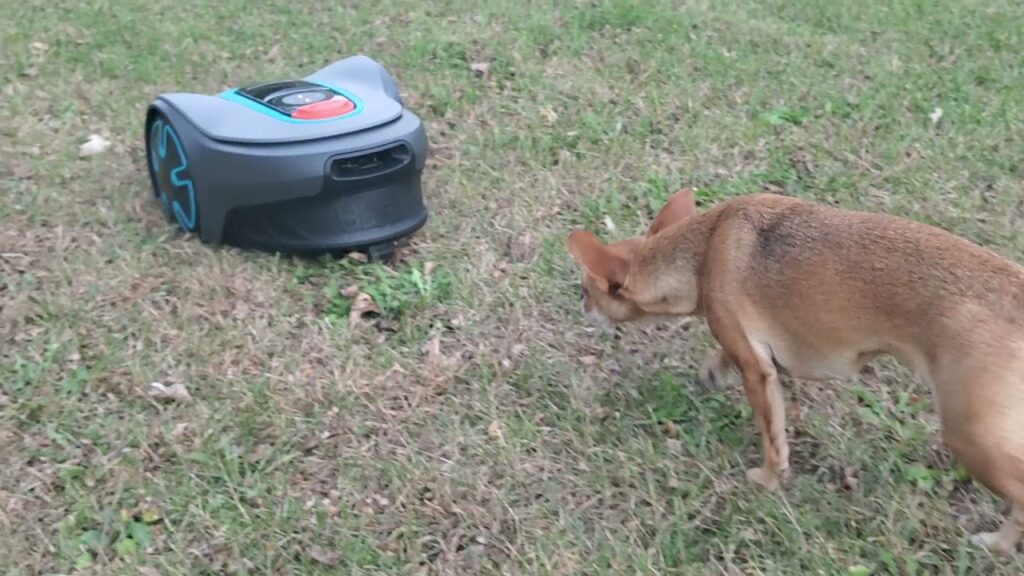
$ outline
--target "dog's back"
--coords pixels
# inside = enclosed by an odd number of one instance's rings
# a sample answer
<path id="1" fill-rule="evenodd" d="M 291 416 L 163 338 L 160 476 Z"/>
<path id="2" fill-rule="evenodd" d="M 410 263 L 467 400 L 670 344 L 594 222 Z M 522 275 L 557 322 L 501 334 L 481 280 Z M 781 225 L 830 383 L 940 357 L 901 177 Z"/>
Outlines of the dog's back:
<path id="1" fill-rule="evenodd" d="M 1024 267 L 964 239 L 935 227 L 883 214 L 843 210 L 792 198 L 770 195 L 756 195 L 737 199 L 730 207 L 731 215 L 727 220 L 742 220 L 750 225 L 758 241 L 748 271 L 749 277 L 761 282 L 764 289 L 770 289 L 773 283 L 824 285 L 860 293 L 860 300 L 910 320 L 934 315 L 933 306 L 956 306 L 963 303 L 984 304 L 994 312 L 1024 326 Z"/>
<path id="2" fill-rule="evenodd" d="M 868 357 L 890 351 L 922 371 L 949 346 L 982 348 L 1024 339 L 1024 267 L 939 228 L 881 214 L 848 211 L 783 196 L 753 195 L 726 203 L 714 234 L 729 236 L 728 249 L 742 251 L 726 255 L 726 265 L 718 263 L 722 256 L 709 249 L 703 265 L 718 286 L 706 290 L 708 298 L 721 300 L 725 290 L 729 306 L 746 308 L 765 329 L 787 333 L 811 354 L 828 355 L 829 348 Z M 780 360 L 780 364 L 796 374 L 800 363 Z M 845 371 L 835 374 L 805 374 L 809 377 L 849 375 Z M 715 276 L 717 270 L 728 277 Z"/>

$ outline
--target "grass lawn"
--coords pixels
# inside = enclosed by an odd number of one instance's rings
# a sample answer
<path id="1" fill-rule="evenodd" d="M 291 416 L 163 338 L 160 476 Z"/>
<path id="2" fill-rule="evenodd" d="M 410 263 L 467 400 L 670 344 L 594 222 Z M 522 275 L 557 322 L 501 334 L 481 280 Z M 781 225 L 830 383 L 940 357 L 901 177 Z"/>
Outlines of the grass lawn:
<path id="1" fill-rule="evenodd" d="M 563 245 L 571 226 L 592 226 L 609 239 L 638 234 L 664 198 L 679 185 L 700 186 L 702 203 L 767 190 L 927 220 L 1024 261 L 1024 4 L 1014 0 L 744 1 L 603 0 L 542 2 L 380 0 L 376 2 L 97 0 L 66 3 L 0 1 L 0 531 L 0 574 L 849 574 L 1021 574 L 1022 560 L 995 559 L 968 547 L 964 534 L 998 525 L 1003 504 L 965 478 L 940 443 L 929 391 L 890 362 L 846 384 L 790 383 L 793 478 L 783 493 L 769 496 L 746 484 L 743 471 L 759 458 L 759 442 L 739 385 L 708 394 L 694 383 L 710 337 L 699 323 L 602 331 L 587 325 L 579 311 L 578 278 Z M 433 150 L 424 177 L 431 220 L 392 269 L 346 261 L 310 261 L 208 246 L 176 233 L 150 196 L 141 132 L 145 107 L 160 91 L 216 92 L 231 85 L 303 75 L 357 51 L 375 58 L 395 74 L 408 104 L 426 120 Z M 372 295 L 383 310 L 380 318 L 350 327 L 344 289 L 353 283 Z M 156 402 L 146 392 L 151 381 L 186 384 L 190 402 Z M 94 132 L 113 142 L 103 154 L 79 159 L 78 148 Z"/>

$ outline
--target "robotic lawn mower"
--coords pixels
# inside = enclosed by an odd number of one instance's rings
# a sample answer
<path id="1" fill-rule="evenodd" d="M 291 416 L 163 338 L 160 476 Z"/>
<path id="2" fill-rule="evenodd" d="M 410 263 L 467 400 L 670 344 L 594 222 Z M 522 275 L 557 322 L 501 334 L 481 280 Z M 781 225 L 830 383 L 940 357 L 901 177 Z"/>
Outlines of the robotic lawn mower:
<path id="1" fill-rule="evenodd" d="M 377 260 L 392 256 L 395 241 L 417 232 L 428 220 L 420 183 L 428 146 L 421 119 L 404 107 L 395 82 L 381 66 L 366 56 L 353 56 L 330 65 L 303 79 L 255 84 L 212 95 L 173 93 L 161 95 L 149 106 L 145 124 L 147 160 L 154 195 L 182 230 L 196 234 L 204 242 L 285 253 L 306 254 L 366 251 Z"/>

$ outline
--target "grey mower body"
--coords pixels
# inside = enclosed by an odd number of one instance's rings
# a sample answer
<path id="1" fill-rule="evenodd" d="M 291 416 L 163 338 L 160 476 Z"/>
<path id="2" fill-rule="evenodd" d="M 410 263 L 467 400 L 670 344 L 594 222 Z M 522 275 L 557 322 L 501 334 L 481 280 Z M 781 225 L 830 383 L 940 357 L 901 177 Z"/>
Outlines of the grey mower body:
<path id="1" fill-rule="evenodd" d="M 177 93 L 160 95 L 149 108 L 146 120 L 147 159 L 155 196 L 183 230 L 197 234 L 202 241 L 287 253 L 315 253 L 366 250 L 386 255 L 396 239 L 415 233 L 427 220 L 420 179 L 429 145 L 420 118 L 404 108 L 396 86 L 383 67 L 365 56 L 354 56 L 335 63 L 301 80 L 252 85 L 212 95 Z"/>

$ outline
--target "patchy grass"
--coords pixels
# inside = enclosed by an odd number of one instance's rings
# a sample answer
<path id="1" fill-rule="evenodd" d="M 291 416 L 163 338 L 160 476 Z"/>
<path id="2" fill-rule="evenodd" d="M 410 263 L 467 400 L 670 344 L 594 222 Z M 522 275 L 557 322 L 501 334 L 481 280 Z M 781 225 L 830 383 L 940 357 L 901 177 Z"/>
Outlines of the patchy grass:
<path id="1" fill-rule="evenodd" d="M 740 391 L 704 394 L 693 383 L 708 334 L 693 325 L 594 331 L 579 316 L 575 273 L 562 247 L 570 226 L 597 226 L 608 239 L 637 233 L 670 190 L 687 183 L 701 187 L 703 203 L 764 189 L 931 221 L 1013 257 L 1024 259 L 1021 112 L 1024 107 L 1024 6 L 1017 2 L 883 0 L 874 3 L 627 0 L 522 3 L 391 0 L 363 3 L 128 0 L 56 4 L 30 0 L 0 3 L 0 159 L 0 530 L 0 572 L 17 575 L 62 573 L 259 574 L 478 574 L 1020 574 L 1021 561 L 993 559 L 966 546 L 964 533 L 997 525 L 1002 505 L 965 478 L 940 445 L 928 392 L 891 363 L 848 385 L 792 384 L 794 477 L 783 495 L 764 495 L 744 483 L 742 470 L 757 458 L 757 439 Z M 399 79 L 408 104 L 428 121 L 433 150 L 425 176 L 431 220 L 393 268 L 292 259 L 201 245 L 172 231 L 149 196 L 141 132 L 145 105 L 161 90 L 212 92 L 245 82 L 298 75 L 357 51 L 383 62 Z M 349 327 L 345 288 L 353 283 L 375 297 L 380 317 Z M 188 404 L 153 403 L 144 392 L 151 381 L 186 383 L 194 399 Z M 79 160 L 77 148 L 94 131 L 115 143 L 103 155 Z M 491 64 L 482 78 L 470 68 L 479 61 Z"/>

